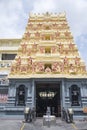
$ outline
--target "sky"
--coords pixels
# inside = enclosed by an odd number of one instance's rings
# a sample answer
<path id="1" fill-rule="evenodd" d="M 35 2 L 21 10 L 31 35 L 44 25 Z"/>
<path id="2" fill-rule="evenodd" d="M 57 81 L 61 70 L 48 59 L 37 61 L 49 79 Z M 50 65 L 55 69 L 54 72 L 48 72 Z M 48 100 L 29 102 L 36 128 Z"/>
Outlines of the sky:
<path id="1" fill-rule="evenodd" d="M 78 49 L 80 53 L 81 58 L 85 61 L 86 67 L 87 65 L 87 52 L 86 54 L 87 48 L 87 0 L 0 0 L 0 39 L 9 38 L 22 38 L 23 35 L 25 31 L 25 27 L 26 27 L 29 16 L 29 13 L 33 12 L 34 13 L 46 13 L 44 12 L 59 13 L 66 12 L 66 15 L 70 29 L 73 35 L 75 43 L 77 44 Z"/>

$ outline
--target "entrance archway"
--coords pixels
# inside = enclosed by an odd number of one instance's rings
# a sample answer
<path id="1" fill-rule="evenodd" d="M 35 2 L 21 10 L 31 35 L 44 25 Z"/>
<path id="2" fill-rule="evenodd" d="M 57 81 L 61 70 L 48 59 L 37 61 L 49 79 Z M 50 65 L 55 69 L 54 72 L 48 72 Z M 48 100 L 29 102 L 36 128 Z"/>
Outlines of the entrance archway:
<path id="1" fill-rule="evenodd" d="M 47 84 L 48 83 L 37 83 L 36 86 L 36 113 L 37 117 L 41 117 L 46 114 L 47 108 L 48 107 L 50 107 L 51 113 L 51 114 L 57 116 L 55 117 L 60 117 L 61 115 L 61 108 L 60 93 L 60 84 L 53 83 L 55 84 L 51 83 Z"/>
<path id="2" fill-rule="evenodd" d="M 16 98 L 17 96 L 16 101 L 16 105 L 21 106 L 25 106 L 25 94 L 26 96 L 25 91 L 25 86 L 23 85 L 21 85 L 17 88 L 16 93 Z"/>

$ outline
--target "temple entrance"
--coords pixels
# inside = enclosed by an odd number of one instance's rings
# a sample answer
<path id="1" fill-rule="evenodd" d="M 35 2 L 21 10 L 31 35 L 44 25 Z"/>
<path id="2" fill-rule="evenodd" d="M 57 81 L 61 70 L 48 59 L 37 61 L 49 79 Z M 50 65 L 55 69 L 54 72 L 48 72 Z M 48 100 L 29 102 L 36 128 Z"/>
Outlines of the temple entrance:
<path id="1" fill-rule="evenodd" d="M 16 105 L 21 106 L 25 106 L 25 86 L 24 85 L 20 85 L 17 89 L 16 94 L 16 98 L 17 96 L 16 101 Z"/>
<path id="2" fill-rule="evenodd" d="M 55 82 L 55 84 L 49 83 L 50 84 L 43 83 L 39 83 L 37 84 L 36 85 L 36 113 L 37 117 L 41 117 L 46 114 L 47 107 L 50 107 L 51 113 L 51 114 L 57 116 L 55 117 L 60 117 L 61 115 L 61 108 L 60 93 L 60 84 L 56 84 Z"/>

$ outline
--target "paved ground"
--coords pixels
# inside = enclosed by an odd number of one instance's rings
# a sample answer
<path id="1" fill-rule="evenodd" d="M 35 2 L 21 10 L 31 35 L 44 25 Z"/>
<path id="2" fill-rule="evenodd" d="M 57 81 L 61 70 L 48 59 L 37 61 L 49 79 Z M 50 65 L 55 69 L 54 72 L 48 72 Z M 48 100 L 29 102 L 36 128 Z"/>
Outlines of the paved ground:
<path id="1" fill-rule="evenodd" d="M 37 121 L 33 124 L 34 123 L 26 123 L 24 127 L 24 130 L 75 130 L 72 125 L 73 124 L 68 124 L 64 122 L 59 119 L 58 118 L 57 122 L 55 126 L 53 125 L 47 126 L 43 126 L 43 121 L 40 119 L 36 120 Z"/>
<path id="2" fill-rule="evenodd" d="M 68 125 L 66 122 L 60 120 L 62 119 L 57 119 L 56 125 L 52 126 L 54 125 L 48 126 L 43 126 L 43 121 L 42 119 L 38 119 L 33 123 L 25 123 L 23 122 L 23 118 L 18 118 L 20 119 L 16 118 L 18 119 L 14 118 L 10 119 L 12 118 L 0 118 L 0 130 L 87 130 L 87 121 L 75 121 L 75 123 L 73 124 L 69 123 Z"/>
<path id="3" fill-rule="evenodd" d="M 20 130 L 20 129 L 22 125 L 22 121 L 20 120 L 9 120 L 5 119 L 7 120 L 1 120 L 0 118 L 0 130 Z"/>

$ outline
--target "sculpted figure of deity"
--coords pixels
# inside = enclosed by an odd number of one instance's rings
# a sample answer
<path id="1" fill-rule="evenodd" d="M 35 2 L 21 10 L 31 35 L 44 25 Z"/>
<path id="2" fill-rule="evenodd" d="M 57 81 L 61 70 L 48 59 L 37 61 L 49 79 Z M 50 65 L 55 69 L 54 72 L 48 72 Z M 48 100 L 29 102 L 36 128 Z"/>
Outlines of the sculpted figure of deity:
<path id="1" fill-rule="evenodd" d="M 83 66 L 81 68 L 82 73 L 85 73 L 86 72 L 86 68 L 87 67 Z"/>
<path id="2" fill-rule="evenodd" d="M 76 55 L 75 60 L 75 65 L 79 65 L 79 60 L 80 60 Z"/>
<path id="3" fill-rule="evenodd" d="M 17 63 L 17 65 L 18 67 L 21 63 L 21 57 L 20 56 L 16 59 Z"/>
<path id="4" fill-rule="evenodd" d="M 66 50 L 64 51 L 65 55 L 68 55 L 69 52 Z"/>
<path id="5" fill-rule="evenodd" d="M 43 25 L 40 23 L 37 25 L 40 27 Z"/>
<path id="6" fill-rule="evenodd" d="M 66 22 L 65 24 L 64 22 L 62 25 L 63 28 L 67 26 Z"/>
<path id="7" fill-rule="evenodd" d="M 62 48 L 63 46 L 60 42 L 59 44 L 58 47 L 59 45 L 59 50 L 60 50 L 64 49 Z"/>
<path id="8" fill-rule="evenodd" d="M 74 45 L 75 44 L 70 43 L 69 45 L 69 49 L 73 49 Z"/>
<path id="9" fill-rule="evenodd" d="M 61 73 L 64 72 L 64 66 L 63 62 L 60 66 L 60 71 Z"/>
<path id="10" fill-rule="evenodd" d="M 51 72 L 51 70 L 48 66 L 45 70 L 45 72 Z"/>
<path id="11" fill-rule="evenodd" d="M 44 65 L 45 64 L 41 63 L 39 65 L 39 71 L 43 72 L 44 70 Z"/>
<path id="12" fill-rule="evenodd" d="M 44 64 L 39 62 L 40 63 L 35 63 L 34 67 L 35 65 L 35 71 L 40 72 L 44 72 Z"/>
<path id="13" fill-rule="evenodd" d="M 33 28 L 33 24 L 30 23 L 29 25 L 29 29 L 32 29 Z"/>
<path id="14" fill-rule="evenodd" d="M 64 61 L 64 65 L 68 65 L 68 59 L 65 55 Z"/>
<path id="15" fill-rule="evenodd" d="M 41 62 L 39 62 L 38 65 L 38 70 L 41 72 L 45 71 L 44 70 L 44 64 Z"/>
<path id="16" fill-rule="evenodd" d="M 53 72 L 57 72 L 59 64 L 56 62 L 52 64 L 52 70 Z"/>
<path id="17" fill-rule="evenodd" d="M 35 52 L 37 48 L 37 45 L 34 41 L 33 48 L 32 48 Z"/>
<path id="18" fill-rule="evenodd" d="M 33 50 L 29 47 L 28 46 L 26 51 L 28 56 L 30 56 L 32 51 Z"/>
<path id="19" fill-rule="evenodd" d="M 55 23 L 52 25 L 55 27 L 58 25 Z"/>
<path id="20" fill-rule="evenodd" d="M 23 54 L 27 52 L 27 45 L 28 44 L 25 43 L 21 44 L 22 48 L 22 52 Z"/>
<path id="21" fill-rule="evenodd" d="M 20 68 L 21 72 L 22 72 L 26 73 L 27 69 L 28 68 L 24 65 L 21 65 Z"/>
<path id="22" fill-rule="evenodd" d="M 60 36 L 60 32 L 57 31 L 55 34 L 56 37 L 59 37 Z"/>
<path id="23" fill-rule="evenodd" d="M 40 37 L 40 33 L 38 32 L 37 31 L 35 35 L 37 36 L 35 37 Z"/>
<path id="24" fill-rule="evenodd" d="M 32 72 L 36 72 L 36 68 L 37 64 L 35 63 L 33 63 L 32 66 Z"/>
<path id="25" fill-rule="evenodd" d="M 52 47 L 51 52 L 54 53 L 56 52 L 56 47 L 54 47 L 56 46 Z"/>
<path id="26" fill-rule="evenodd" d="M 28 65 L 32 65 L 32 58 L 30 56 L 28 59 Z"/>
<path id="27" fill-rule="evenodd" d="M 70 68 L 69 71 L 70 73 L 75 72 L 75 68 L 74 68 L 73 64 L 70 64 Z"/>
<path id="28" fill-rule="evenodd" d="M 46 52 L 45 51 L 44 47 L 40 47 L 40 52 L 42 53 Z"/>
<path id="29" fill-rule="evenodd" d="M 11 67 L 11 73 L 14 73 L 15 71 L 15 66 L 13 64 Z"/>
<path id="30" fill-rule="evenodd" d="M 70 33 L 66 31 L 65 34 L 66 38 L 67 37 L 71 34 Z"/>
<path id="31" fill-rule="evenodd" d="M 28 32 L 24 35 L 28 38 L 30 38 L 30 35 L 32 35 Z"/>

